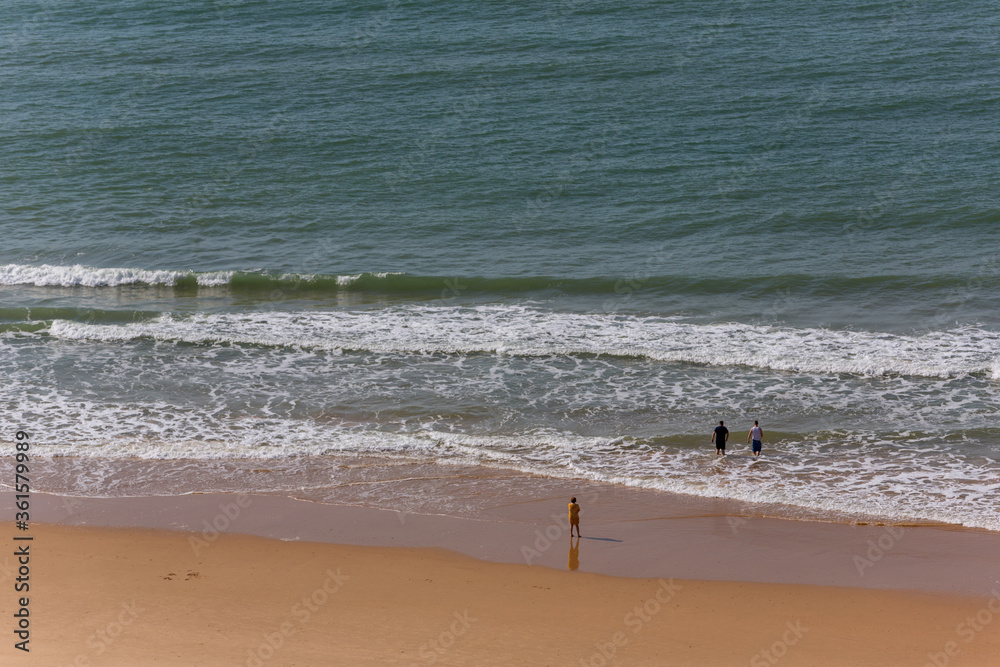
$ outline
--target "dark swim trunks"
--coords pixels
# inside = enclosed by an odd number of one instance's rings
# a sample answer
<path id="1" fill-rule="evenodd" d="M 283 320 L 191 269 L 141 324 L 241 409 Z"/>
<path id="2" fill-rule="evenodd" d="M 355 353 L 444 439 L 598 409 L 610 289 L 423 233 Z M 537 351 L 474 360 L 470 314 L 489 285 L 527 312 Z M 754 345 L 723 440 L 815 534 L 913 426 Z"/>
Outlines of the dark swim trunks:
<path id="1" fill-rule="evenodd" d="M 762 442 L 759 440 L 753 440 L 752 443 L 752 451 L 756 453 L 761 451 L 762 446 Z"/>

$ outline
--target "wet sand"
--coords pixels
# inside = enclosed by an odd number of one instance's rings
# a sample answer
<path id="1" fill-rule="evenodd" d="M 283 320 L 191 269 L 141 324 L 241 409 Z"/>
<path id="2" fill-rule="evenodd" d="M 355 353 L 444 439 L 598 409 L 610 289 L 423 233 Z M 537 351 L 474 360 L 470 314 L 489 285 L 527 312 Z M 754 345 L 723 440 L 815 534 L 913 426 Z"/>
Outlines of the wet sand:
<path id="1" fill-rule="evenodd" d="M 0 652 L 3 664 L 88 665 L 332 665 L 529 664 L 772 665 L 992 665 L 1000 649 L 1000 586 L 993 561 L 1000 537 L 988 532 L 929 527 L 856 526 L 723 515 L 695 515 L 675 505 L 667 515 L 656 516 L 655 508 L 583 496 L 583 540 L 571 540 L 562 518 L 566 498 L 534 498 L 502 506 L 471 519 L 308 503 L 275 496 L 197 495 L 155 498 L 80 499 L 34 494 L 32 501 L 39 522 L 32 525 L 31 654 L 27 661 L 9 640 Z M 9 586 L 17 564 L 10 555 L 0 565 L 6 595 L 0 597 L 0 615 L 11 623 L 17 602 Z M 12 524 L 0 524 L 8 536 L 16 534 Z M 2 495 L 5 512 L 13 498 Z"/>
<path id="2" fill-rule="evenodd" d="M 1000 550 L 1000 533 L 943 526 L 863 525 L 778 519 L 736 513 L 744 507 L 728 502 L 632 489 L 611 485 L 580 487 L 563 480 L 564 488 L 546 488 L 559 496 L 507 498 L 477 510 L 477 519 L 298 501 L 281 496 L 196 494 L 172 497 L 88 499 L 34 494 L 32 517 L 45 523 L 197 531 L 205 541 L 221 531 L 282 539 L 367 546 L 439 547 L 484 560 L 566 569 L 569 557 L 569 533 L 565 507 L 571 494 L 582 504 L 582 535 L 578 558 L 580 571 L 619 576 L 787 583 L 987 595 L 1000 584 L 996 555 Z M 11 494 L 0 494 L 0 516 L 11 516 Z"/>

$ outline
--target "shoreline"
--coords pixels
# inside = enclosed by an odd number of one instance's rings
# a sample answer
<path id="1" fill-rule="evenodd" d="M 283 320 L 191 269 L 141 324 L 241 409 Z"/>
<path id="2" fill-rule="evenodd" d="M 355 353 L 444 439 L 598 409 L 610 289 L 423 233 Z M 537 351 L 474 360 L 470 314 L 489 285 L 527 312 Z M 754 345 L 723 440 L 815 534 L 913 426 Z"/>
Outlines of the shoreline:
<path id="1" fill-rule="evenodd" d="M 583 495 L 615 498 L 615 502 L 656 507 L 673 517 L 698 513 L 823 522 L 847 525 L 897 525 L 994 532 L 1000 535 L 1000 530 L 955 521 L 879 513 L 875 507 L 851 510 L 798 504 L 761 497 L 750 499 L 631 484 L 618 481 L 542 474 L 512 467 L 437 461 L 419 457 L 342 454 L 310 455 L 275 458 L 174 458 L 168 459 L 43 456 L 35 461 L 36 486 L 55 495 L 107 498 L 242 493 L 253 495 L 282 496 L 330 505 L 363 506 L 417 514 L 439 514 L 476 519 L 502 505 L 516 503 L 525 498 Z M 729 455 L 739 465 L 759 462 L 739 455 Z M 707 458 L 713 465 L 717 462 L 714 455 Z"/>
<path id="2" fill-rule="evenodd" d="M 338 504 L 299 499 L 283 494 L 194 493 L 97 498 L 38 492 L 31 495 L 32 569 L 32 657 L 54 665 L 359 665 L 641 665 L 773 665 L 788 654 L 788 664 L 908 666 L 993 665 L 1000 642 L 1000 580 L 995 565 L 1000 533 L 951 525 L 856 524 L 761 516 L 761 506 L 588 481 L 510 475 L 477 469 L 397 468 L 364 465 L 345 470 Z M 574 494 L 582 506 L 582 539 L 570 539 L 566 503 Z M 14 517 L 14 493 L 0 491 L 0 516 Z M 13 617 L 13 598 L 0 596 L 0 616 Z M 7 646 L 0 650 L 0 661 L 27 664 Z M 13 563 L 0 557 L 0 580 L 8 579 Z"/>
<path id="3" fill-rule="evenodd" d="M 197 549 L 197 534 L 167 530 L 40 524 L 32 527 L 31 662 L 6 643 L 0 651 L 4 664 L 88 665 L 401 665 L 564 665 L 598 667 L 609 665 L 773 665 L 777 664 L 910 666 L 993 665 L 1000 647 L 1000 591 L 983 596 L 811 585 L 625 577 L 485 561 L 440 548 L 376 547 L 272 539 L 224 532 Z M 10 619 L 15 611 L 13 598 L 0 596 L 0 616 Z M 13 524 L 3 523 L 3 530 L 13 534 Z"/>
<path id="4" fill-rule="evenodd" d="M 678 498 L 668 509 L 650 501 L 648 495 L 612 487 L 599 494 L 580 492 L 583 538 L 572 548 L 565 506 L 569 497 L 555 496 L 534 497 L 499 504 L 473 518 L 318 503 L 274 495 L 193 494 L 168 497 L 85 498 L 37 493 L 32 496 L 32 521 L 63 526 L 167 531 L 193 534 L 193 541 L 207 546 L 223 534 L 239 534 L 279 540 L 365 547 L 397 547 L 442 549 L 488 562 L 542 566 L 564 571 L 572 560 L 579 572 L 634 578 L 672 577 L 684 579 L 779 584 L 794 584 L 986 596 L 1000 586 L 994 555 L 1000 550 L 1000 533 L 950 526 L 855 525 L 735 515 L 731 504 Z M 0 492 L 0 512 L 13 517 L 13 493 Z"/>

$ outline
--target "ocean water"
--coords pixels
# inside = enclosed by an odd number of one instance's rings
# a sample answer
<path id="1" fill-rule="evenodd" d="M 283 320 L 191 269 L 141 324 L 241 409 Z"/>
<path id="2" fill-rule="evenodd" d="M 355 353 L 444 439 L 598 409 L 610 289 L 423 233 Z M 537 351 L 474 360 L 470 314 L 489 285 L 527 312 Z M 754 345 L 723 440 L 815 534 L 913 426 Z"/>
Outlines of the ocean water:
<path id="1" fill-rule="evenodd" d="M 27 429 L 41 458 L 38 489 L 97 495 L 228 490 L 323 494 L 343 484 L 363 484 L 339 463 L 361 456 L 380 481 L 395 466 L 451 466 L 614 483 L 781 507 L 815 516 L 942 522 L 1000 531 L 1000 135 L 995 131 L 1000 87 L 1000 15 L 978 2 L 642 2 L 619 6 L 587 0 L 541 3 L 231 1 L 177 4 L 117 1 L 95 7 L 31 1 L 6 8 L 0 30 L 0 373 L 0 432 Z M 708 436 L 721 418 L 732 430 L 727 460 L 717 461 Z M 754 418 L 765 428 L 764 458 L 752 462 L 743 443 Z"/>

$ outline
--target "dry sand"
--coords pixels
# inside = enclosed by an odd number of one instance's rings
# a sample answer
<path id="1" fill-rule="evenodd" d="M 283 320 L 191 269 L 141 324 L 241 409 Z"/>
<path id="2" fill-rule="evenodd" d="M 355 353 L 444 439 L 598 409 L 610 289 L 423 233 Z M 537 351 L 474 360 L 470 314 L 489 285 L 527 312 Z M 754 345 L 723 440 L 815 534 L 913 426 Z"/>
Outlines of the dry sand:
<path id="1" fill-rule="evenodd" d="M 484 561 L 443 549 L 352 545 L 271 539 L 258 536 L 94 526 L 122 521 L 124 507 L 141 508 L 135 515 L 153 525 L 182 518 L 196 527 L 196 517 L 214 518 L 237 497 L 202 497 L 89 501 L 72 511 L 72 521 L 92 525 L 33 524 L 31 534 L 30 654 L 16 651 L 12 558 L 0 559 L 0 617 L 7 619 L 0 664 L 7 665 L 575 665 L 991 665 L 1000 664 L 1000 594 L 927 592 L 915 578 L 902 591 L 840 586 L 681 579 L 665 570 L 651 579 L 585 573 L 587 561 L 602 562 L 616 554 L 629 563 L 628 545 L 640 534 L 659 533 L 648 520 L 619 531 L 609 522 L 593 527 L 621 542 L 583 539 L 575 553 L 581 570 L 567 571 L 575 557 L 569 537 L 561 534 L 543 554 L 549 567 Z M 242 531 L 274 533 L 276 523 L 316 540 L 302 525 L 326 517 L 326 538 L 352 533 L 358 541 L 395 532 L 400 543 L 466 544 L 467 551 L 490 550 L 516 555 L 539 527 L 513 522 L 467 522 L 447 517 L 412 517 L 404 522 L 392 513 L 254 497 L 242 500 Z M 925 563 L 923 572 L 963 567 L 956 545 L 974 549 L 997 545 L 995 534 L 913 528 L 891 551 L 893 559 Z M 797 579 L 822 579 L 823 563 L 850 559 L 856 545 L 848 543 L 834 560 L 835 541 L 815 537 L 809 548 L 797 546 Z M 785 534 L 839 534 L 835 525 L 783 522 Z M 730 550 L 747 557 L 751 544 L 784 539 L 774 529 L 745 543 L 730 541 Z M 36 503 L 56 513 L 56 500 L 36 494 Z M 10 546 L 16 532 L 11 524 L 0 524 Z M 699 551 L 697 539 L 693 548 L 675 544 L 669 551 Z M 853 586 L 867 585 L 876 579 L 856 577 Z M 983 554 L 973 554 L 968 562 L 979 568 Z M 632 560 L 644 570 L 649 559 Z"/>
<path id="2" fill-rule="evenodd" d="M 956 665 L 995 665 L 1000 654 L 1000 623 L 987 623 L 979 632 L 967 619 L 995 615 L 988 600 L 902 592 L 793 585 L 623 578 L 518 565 L 489 563 L 441 550 L 364 547 L 278 541 L 250 536 L 222 535 L 196 555 L 190 534 L 148 530 L 36 526 L 33 540 L 30 661 L 4 646 L 4 664 L 69 665 L 604 665 L 767 665 L 924 665 L 935 652 L 945 657 L 951 642 L 960 653 L 948 663 Z M 10 624 L 12 596 L 7 594 L 0 609 Z M 1000 598 L 992 606 L 1000 613 Z"/>

